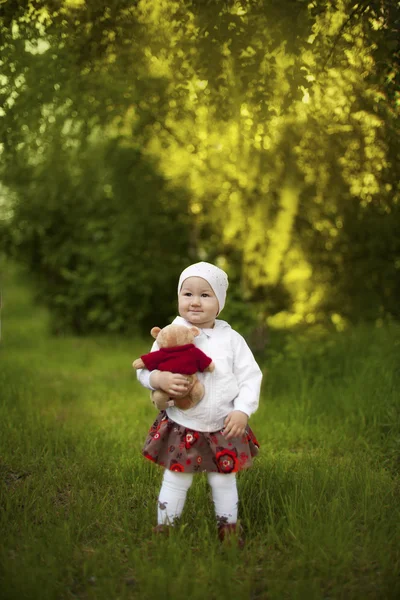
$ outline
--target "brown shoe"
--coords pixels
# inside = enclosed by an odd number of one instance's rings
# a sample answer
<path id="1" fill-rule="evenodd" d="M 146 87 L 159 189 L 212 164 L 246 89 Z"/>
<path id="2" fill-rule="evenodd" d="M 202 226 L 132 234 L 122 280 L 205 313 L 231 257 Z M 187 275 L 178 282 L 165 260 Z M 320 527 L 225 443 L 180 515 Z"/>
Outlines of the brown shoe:
<path id="1" fill-rule="evenodd" d="M 232 541 L 237 540 L 237 544 L 239 548 L 243 548 L 245 544 L 242 527 L 236 523 L 231 524 L 223 524 L 218 526 L 218 537 L 221 542 L 227 542 L 231 543 Z"/>
<path id="2" fill-rule="evenodd" d="M 158 524 L 158 525 L 152 528 L 152 532 L 159 535 L 160 534 L 165 535 L 167 538 L 169 535 L 170 531 L 170 527 L 167 525 L 162 524 Z"/>

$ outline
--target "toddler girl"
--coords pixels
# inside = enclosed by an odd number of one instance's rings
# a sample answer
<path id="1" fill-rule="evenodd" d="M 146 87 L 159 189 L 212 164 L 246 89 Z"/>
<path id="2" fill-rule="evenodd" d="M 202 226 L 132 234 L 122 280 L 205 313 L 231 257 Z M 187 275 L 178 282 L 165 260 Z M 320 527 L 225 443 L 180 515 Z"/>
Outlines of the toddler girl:
<path id="1" fill-rule="evenodd" d="M 172 406 L 160 412 L 150 430 L 143 449 L 143 456 L 165 468 L 163 480 L 158 500 L 158 524 L 155 531 L 167 531 L 168 526 L 173 526 L 183 509 L 187 492 L 192 482 L 194 473 L 206 472 L 211 488 L 218 526 L 219 536 L 222 540 L 237 529 L 238 497 L 236 482 L 236 472 L 251 466 L 253 457 L 257 454 L 259 445 L 248 423 L 249 416 L 258 409 L 262 373 L 243 337 L 231 328 L 227 322 L 216 318 L 224 307 L 228 285 L 228 277 L 224 271 L 210 263 L 200 262 L 187 267 L 181 274 L 178 285 L 178 315 L 172 323 L 199 327 L 201 334 L 195 338 L 195 345 L 213 360 L 216 369 L 211 373 L 197 373 L 205 388 L 205 395 L 197 405 L 186 410 Z M 138 372 L 138 378 L 142 385 L 150 389 L 161 389 L 168 393 L 172 400 L 184 394 L 188 386 L 187 376 L 177 374 L 143 369 Z M 159 349 L 156 342 L 152 345 L 152 351 Z"/>

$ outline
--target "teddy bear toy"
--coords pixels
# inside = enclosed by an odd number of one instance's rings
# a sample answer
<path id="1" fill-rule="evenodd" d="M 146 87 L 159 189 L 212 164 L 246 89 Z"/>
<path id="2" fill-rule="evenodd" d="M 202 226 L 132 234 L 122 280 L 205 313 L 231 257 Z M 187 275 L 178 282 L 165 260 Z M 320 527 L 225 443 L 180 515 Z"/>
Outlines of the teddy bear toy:
<path id="1" fill-rule="evenodd" d="M 151 335 L 156 339 L 159 349 L 144 355 L 134 361 L 132 365 L 135 369 L 145 368 L 151 371 L 156 369 L 186 375 L 190 383 L 189 387 L 182 397 L 170 398 L 168 394 L 162 390 L 155 390 L 151 392 L 152 401 L 159 410 L 163 410 L 174 405 L 181 410 L 186 410 L 198 404 L 204 395 L 204 385 L 197 379 L 196 371 L 207 371 L 211 372 L 216 368 L 211 359 L 193 344 L 194 338 L 200 334 L 200 330 L 196 327 L 187 327 L 183 325 L 170 324 L 162 329 L 155 327 L 151 328 Z"/>

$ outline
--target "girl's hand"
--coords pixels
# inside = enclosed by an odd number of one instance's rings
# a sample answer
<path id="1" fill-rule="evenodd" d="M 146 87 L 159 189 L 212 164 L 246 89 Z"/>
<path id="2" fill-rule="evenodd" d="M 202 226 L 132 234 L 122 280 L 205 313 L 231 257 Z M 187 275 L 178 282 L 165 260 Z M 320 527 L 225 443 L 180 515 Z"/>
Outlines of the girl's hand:
<path id="1" fill-rule="evenodd" d="M 230 413 L 226 418 L 224 422 L 224 429 L 222 433 L 226 439 L 229 439 L 242 436 L 245 432 L 248 421 L 248 416 L 243 411 L 235 410 Z"/>
<path id="2" fill-rule="evenodd" d="M 168 394 L 171 398 L 178 398 L 185 395 L 190 387 L 191 378 L 181 374 L 177 374 L 165 371 L 155 371 L 151 374 L 150 383 L 153 388 L 162 390 Z"/>

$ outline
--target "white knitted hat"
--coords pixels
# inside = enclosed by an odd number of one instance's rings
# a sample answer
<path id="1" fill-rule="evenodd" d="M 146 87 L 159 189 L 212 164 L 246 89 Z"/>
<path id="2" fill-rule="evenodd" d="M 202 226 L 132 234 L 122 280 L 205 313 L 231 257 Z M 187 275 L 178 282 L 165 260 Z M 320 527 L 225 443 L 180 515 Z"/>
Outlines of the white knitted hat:
<path id="1" fill-rule="evenodd" d="M 217 298 L 219 305 L 219 313 L 221 312 L 225 304 L 226 294 L 228 287 L 228 275 L 221 269 L 212 264 L 205 262 L 200 262 L 191 265 L 185 269 L 183 271 L 180 276 L 178 286 L 178 295 L 180 291 L 183 283 L 188 277 L 199 277 L 207 281 L 212 288 Z"/>

